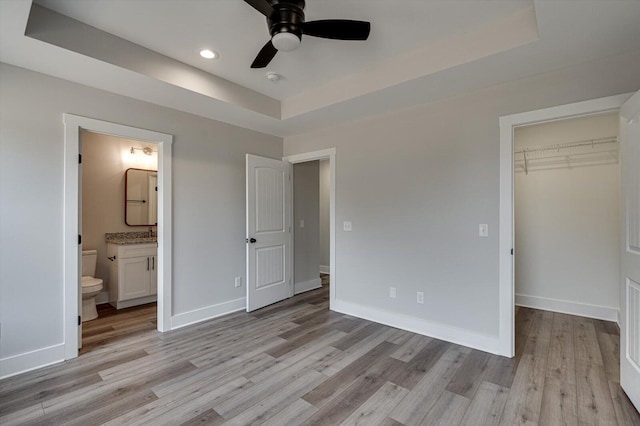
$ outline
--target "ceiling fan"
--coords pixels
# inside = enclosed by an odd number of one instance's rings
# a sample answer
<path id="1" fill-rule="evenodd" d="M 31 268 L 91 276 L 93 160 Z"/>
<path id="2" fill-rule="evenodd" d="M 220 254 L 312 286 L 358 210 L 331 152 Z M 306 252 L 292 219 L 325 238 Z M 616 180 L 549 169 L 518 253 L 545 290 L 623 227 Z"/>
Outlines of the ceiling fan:
<path id="1" fill-rule="evenodd" d="M 330 19 L 305 22 L 304 12 L 305 0 L 244 0 L 250 5 L 265 16 L 266 16 L 271 38 L 260 51 L 252 64 L 251 68 L 265 68 L 279 51 L 293 51 L 299 46 L 303 34 L 317 37 L 340 40 L 366 40 L 370 32 L 370 23 L 363 21 Z"/>

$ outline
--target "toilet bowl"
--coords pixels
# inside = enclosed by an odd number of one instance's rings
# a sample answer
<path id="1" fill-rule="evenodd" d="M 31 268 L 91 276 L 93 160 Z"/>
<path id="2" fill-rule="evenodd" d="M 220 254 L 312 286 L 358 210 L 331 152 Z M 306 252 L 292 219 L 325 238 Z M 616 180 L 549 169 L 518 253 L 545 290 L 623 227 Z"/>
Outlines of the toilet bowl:
<path id="1" fill-rule="evenodd" d="M 97 255 L 97 250 L 87 250 L 82 252 L 82 277 L 81 281 L 82 297 L 82 322 L 90 321 L 98 317 L 96 306 L 95 297 L 103 290 L 103 280 L 94 277 L 96 269 Z"/>

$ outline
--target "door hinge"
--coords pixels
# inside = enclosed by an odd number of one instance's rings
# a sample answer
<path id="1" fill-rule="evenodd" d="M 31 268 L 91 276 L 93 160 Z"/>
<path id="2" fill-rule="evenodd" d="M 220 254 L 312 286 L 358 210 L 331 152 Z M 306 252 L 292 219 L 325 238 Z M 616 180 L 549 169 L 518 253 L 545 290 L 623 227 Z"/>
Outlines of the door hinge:
<path id="1" fill-rule="evenodd" d="M 82 162 L 82 156 L 80 153 L 78 157 L 79 157 L 79 164 L 83 163 Z"/>
<path id="2" fill-rule="evenodd" d="M 82 240 L 81 235 L 78 235 L 78 243 L 79 245 L 82 244 Z"/>
<path id="3" fill-rule="evenodd" d="M 511 255 L 515 254 L 514 253 L 514 249 L 512 247 L 511 251 Z"/>
<path id="4" fill-rule="evenodd" d="M 81 324 L 81 316 L 78 316 L 77 319 L 78 323 L 77 324 L 79 327 Z"/>

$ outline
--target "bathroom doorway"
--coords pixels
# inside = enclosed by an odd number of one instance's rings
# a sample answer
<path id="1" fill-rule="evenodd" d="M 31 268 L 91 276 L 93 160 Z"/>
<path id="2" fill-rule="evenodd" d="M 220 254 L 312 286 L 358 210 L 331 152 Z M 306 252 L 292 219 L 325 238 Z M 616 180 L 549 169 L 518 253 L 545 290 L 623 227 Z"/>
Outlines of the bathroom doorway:
<path id="1" fill-rule="evenodd" d="M 83 208 L 82 201 L 82 159 L 83 138 L 90 134 L 105 135 L 137 143 L 110 155 L 114 157 L 141 154 L 146 155 L 145 151 L 151 151 L 157 157 L 157 168 L 153 174 L 157 180 L 157 228 L 145 226 L 147 235 L 139 237 L 148 238 L 150 229 L 157 242 L 156 252 L 152 254 L 137 253 L 144 261 L 136 260 L 139 266 L 131 268 L 135 272 L 141 270 L 140 265 L 145 265 L 149 277 L 157 280 L 157 306 L 154 324 L 157 331 L 165 331 L 171 329 L 171 145 L 174 136 L 64 113 L 65 137 L 65 167 L 64 242 L 65 330 L 65 359 L 78 357 L 78 349 L 82 340 L 82 293 L 81 289 L 82 265 L 83 232 L 82 219 Z M 142 286 L 137 286 L 129 296 L 137 302 L 148 294 L 140 293 Z M 125 201 L 124 195 L 119 202 L 122 211 L 120 218 L 126 215 L 124 207 Z M 128 308 L 127 303 L 121 304 L 116 302 L 118 308 Z M 107 253 L 101 253 L 99 257 L 112 257 Z M 122 179 L 119 173 L 117 177 L 112 176 L 108 179 Z M 148 211 L 144 216 L 147 222 L 149 217 Z M 149 177 L 146 182 L 154 182 Z"/>
<path id="2" fill-rule="evenodd" d="M 156 144 L 81 130 L 81 200 L 82 276 L 81 280 L 82 306 L 81 317 L 82 327 L 81 354 L 110 342 L 123 339 L 132 334 L 156 329 L 157 309 L 157 281 L 155 272 L 157 259 L 157 186 L 158 157 Z"/>

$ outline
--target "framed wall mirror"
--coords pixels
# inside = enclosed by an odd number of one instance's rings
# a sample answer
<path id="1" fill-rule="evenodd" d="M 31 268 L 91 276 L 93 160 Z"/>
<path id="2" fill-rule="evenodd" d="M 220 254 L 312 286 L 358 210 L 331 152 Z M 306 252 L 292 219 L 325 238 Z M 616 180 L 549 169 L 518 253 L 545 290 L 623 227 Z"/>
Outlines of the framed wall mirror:
<path id="1" fill-rule="evenodd" d="M 157 226 L 157 171 L 132 168 L 128 168 L 125 173 L 125 223 L 129 226 Z"/>

